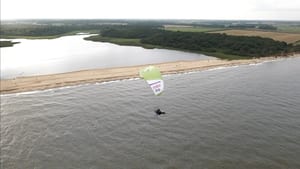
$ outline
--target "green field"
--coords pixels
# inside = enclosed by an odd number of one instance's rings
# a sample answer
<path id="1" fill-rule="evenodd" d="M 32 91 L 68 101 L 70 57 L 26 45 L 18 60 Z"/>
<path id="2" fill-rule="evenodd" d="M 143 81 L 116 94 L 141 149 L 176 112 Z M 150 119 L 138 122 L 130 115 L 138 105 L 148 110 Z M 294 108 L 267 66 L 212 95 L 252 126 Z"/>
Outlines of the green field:
<path id="1" fill-rule="evenodd" d="M 207 32 L 222 31 L 234 29 L 235 28 L 220 28 L 214 27 L 196 26 L 173 26 L 169 25 L 164 27 L 165 30 L 174 31 L 191 32 Z M 277 29 L 277 30 L 271 32 L 277 32 L 294 33 L 299 33 L 300 35 L 300 25 L 276 25 Z M 256 30 L 255 28 L 254 30 Z M 262 31 L 264 31 L 263 29 Z"/>
<path id="2" fill-rule="evenodd" d="M 230 29 L 230 30 L 211 32 L 209 33 L 224 33 L 229 35 L 240 36 L 257 36 L 261 37 L 270 38 L 279 41 L 284 41 L 284 42 L 292 44 L 300 40 L 300 34 L 296 33 L 291 33 L 274 31 L 270 31 L 252 30 L 245 30 L 235 29 Z"/>
<path id="3" fill-rule="evenodd" d="M 279 32 L 296 33 L 299 33 L 300 35 L 300 25 L 276 25 L 277 28 Z"/>
<path id="4" fill-rule="evenodd" d="M 165 30 L 174 31 L 189 32 L 206 32 L 217 31 L 226 30 L 223 28 L 216 28 L 212 27 L 196 26 L 175 26 L 169 25 L 164 27 Z"/>

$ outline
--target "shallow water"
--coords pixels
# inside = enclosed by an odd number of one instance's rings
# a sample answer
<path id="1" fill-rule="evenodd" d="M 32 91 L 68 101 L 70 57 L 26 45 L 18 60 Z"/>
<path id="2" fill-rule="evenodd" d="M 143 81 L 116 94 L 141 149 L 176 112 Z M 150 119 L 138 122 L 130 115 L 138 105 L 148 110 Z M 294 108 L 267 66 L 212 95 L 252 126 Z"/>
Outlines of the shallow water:
<path id="1" fill-rule="evenodd" d="M 256 169 L 295 169 L 300 168 L 300 65 L 300 58 L 287 59 L 260 64 L 218 69 L 185 74 L 171 75 L 164 76 L 166 91 L 161 97 L 155 97 L 150 89 L 143 80 L 137 79 L 97 84 L 92 84 L 21 94 L 13 94 L 1 96 L 1 164 L 3 169 L 28 168 L 42 169 L 49 168 L 53 169 L 68 168 L 87 168 L 91 169 L 104 168 L 120 169 L 125 168 L 179 168 L 233 169 L 231 168 Z M 155 108 L 160 108 L 168 114 L 156 116 L 154 112 Z"/>
<path id="2" fill-rule="evenodd" d="M 78 35 L 74 36 L 66 36 L 55 39 L 36 39 L 34 40 L 18 39 L 13 40 L 16 42 L 22 42 L 11 47 L 1 48 L 1 78 L 4 79 L 13 78 L 21 76 L 28 76 L 35 75 L 59 73 L 91 69 L 129 66 L 145 64 L 168 62 L 182 60 L 209 59 L 215 59 L 214 57 L 210 57 L 200 54 L 172 50 L 160 49 L 145 49 L 141 47 L 127 46 L 121 46 L 109 43 L 87 41 L 82 38 L 87 37 L 91 35 Z"/>

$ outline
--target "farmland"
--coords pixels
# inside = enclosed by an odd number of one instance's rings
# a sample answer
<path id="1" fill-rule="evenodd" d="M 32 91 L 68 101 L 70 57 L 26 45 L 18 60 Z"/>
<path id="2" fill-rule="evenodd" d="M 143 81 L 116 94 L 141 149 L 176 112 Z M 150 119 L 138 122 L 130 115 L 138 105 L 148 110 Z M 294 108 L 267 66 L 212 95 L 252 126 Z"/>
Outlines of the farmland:
<path id="1" fill-rule="evenodd" d="M 212 33 L 224 33 L 228 35 L 241 36 L 258 36 L 262 37 L 269 38 L 279 41 L 283 41 L 287 43 L 294 43 L 298 41 L 300 41 L 300 34 L 296 33 L 289 33 L 270 31 L 266 31 L 248 30 L 238 30 L 232 29 L 234 30 L 227 30 L 211 32 Z"/>

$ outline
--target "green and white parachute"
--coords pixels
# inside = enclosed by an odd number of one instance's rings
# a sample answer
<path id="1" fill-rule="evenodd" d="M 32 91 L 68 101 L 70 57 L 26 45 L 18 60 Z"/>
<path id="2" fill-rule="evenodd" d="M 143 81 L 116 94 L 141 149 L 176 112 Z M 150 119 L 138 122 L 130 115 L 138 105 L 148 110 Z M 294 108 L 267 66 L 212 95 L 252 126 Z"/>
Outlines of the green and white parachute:
<path id="1" fill-rule="evenodd" d="M 144 68 L 141 70 L 140 70 L 139 74 L 141 78 L 145 79 L 153 91 L 156 96 L 161 95 L 164 90 L 164 84 L 160 71 L 157 67 L 151 66 L 147 66 L 149 67 Z"/>

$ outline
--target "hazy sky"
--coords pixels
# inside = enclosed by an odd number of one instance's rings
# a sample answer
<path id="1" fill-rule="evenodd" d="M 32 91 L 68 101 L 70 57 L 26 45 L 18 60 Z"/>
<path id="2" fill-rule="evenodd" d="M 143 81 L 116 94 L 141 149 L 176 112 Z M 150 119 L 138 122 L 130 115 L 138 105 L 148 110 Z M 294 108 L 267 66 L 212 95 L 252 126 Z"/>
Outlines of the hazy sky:
<path id="1" fill-rule="evenodd" d="M 101 19 L 106 18 L 115 19 L 119 18 L 138 19 L 239 19 L 279 20 L 300 20 L 300 0 L 1 0 L 1 19 L 20 19 L 43 18 L 83 18 L 92 19 L 97 18 Z"/>

